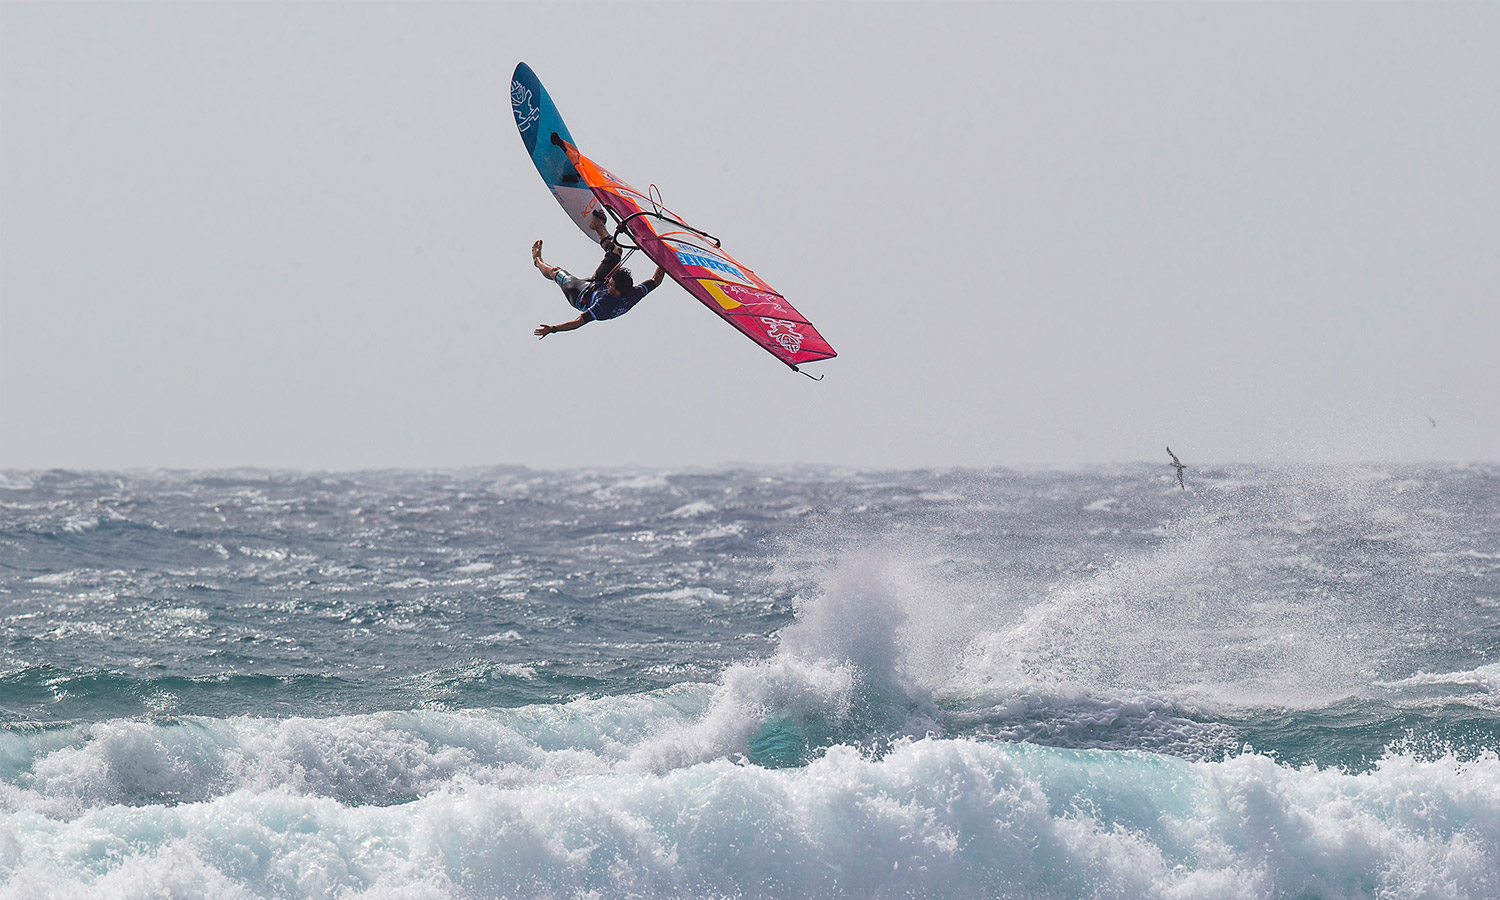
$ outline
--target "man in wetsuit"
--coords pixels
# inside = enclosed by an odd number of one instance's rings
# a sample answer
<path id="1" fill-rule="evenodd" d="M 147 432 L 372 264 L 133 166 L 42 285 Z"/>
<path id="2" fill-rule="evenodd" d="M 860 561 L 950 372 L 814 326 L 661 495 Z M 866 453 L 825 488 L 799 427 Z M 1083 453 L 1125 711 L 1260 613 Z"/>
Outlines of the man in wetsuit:
<path id="1" fill-rule="evenodd" d="M 591 321 L 611 319 L 624 314 L 661 283 L 666 273 L 659 265 L 652 279 L 635 286 L 629 270 L 619 266 L 621 255 L 605 226 L 606 220 L 601 210 L 594 210 L 589 225 L 600 236 L 605 255 L 590 279 L 580 279 L 563 269 L 545 263 L 541 256 L 542 240 L 536 241 L 532 248 L 533 263 L 544 277 L 557 283 L 568 301 L 580 314 L 576 319 L 556 325 L 541 324 L 534 332 L 540 339 L 557 332 L 575 330 Z"/>

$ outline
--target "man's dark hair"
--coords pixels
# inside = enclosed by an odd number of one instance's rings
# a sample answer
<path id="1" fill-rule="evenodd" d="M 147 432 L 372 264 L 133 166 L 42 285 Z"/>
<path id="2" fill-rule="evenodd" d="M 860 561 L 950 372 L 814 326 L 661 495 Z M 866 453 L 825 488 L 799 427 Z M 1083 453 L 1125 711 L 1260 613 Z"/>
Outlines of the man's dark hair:
<path id="1" fill-rule="evenodd" d="M 611 276 L 612 284 L 619 293 L 623 294 L 631 290 L 634 285 L 631 270 L 622 267 L 615 270 Z"/>

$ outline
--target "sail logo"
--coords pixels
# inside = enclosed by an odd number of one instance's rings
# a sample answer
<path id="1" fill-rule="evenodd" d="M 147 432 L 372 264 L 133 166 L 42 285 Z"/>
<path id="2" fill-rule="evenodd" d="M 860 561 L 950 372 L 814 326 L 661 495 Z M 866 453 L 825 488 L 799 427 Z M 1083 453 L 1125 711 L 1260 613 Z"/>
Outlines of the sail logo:
<path id="1" fill-rule="evenodd" d="M 769 294 L 754 288 L 722 281 L 723 289 L 727 295 L 732 297 L 739 305 L 755 307 L 764 312 L 784 312 L 785 308 L 778 300 L 774 294 Z"/>
<path id="2" fill-rule="evenodd" d="M 539 110 L 532 102 L 533 95 L 531 90 L 517 80 L 512 80 L 512 97 L 513 113 L 519 130 L 523 133 L 529 130 L 539 119 Z"/>
<path id="3" fill-rule="evenodd" d="M 745 275 L 737 268 L 719 259 L 673 249 L 679 261 L 685 266 L 692 265 L 723 273 L 741 280 L 747 280 Z"/>
<path id="4" fill-rule="evenodd" d="M 766 327 L 766 332 L 768 336 L 789 353 L 797 353 L 801 347 L 803 336 L 792 324 L 783 320 L 766 317 L 761 317 L 761 321 Z"/>
<path id="5" fill-rule="evenodd" d="M 701 278 L 696 281 L 723 310 L 730 311 L 744 309 L 746 313 L 786 312 L 786 309 L 775 295 L 723 280 Z"/>

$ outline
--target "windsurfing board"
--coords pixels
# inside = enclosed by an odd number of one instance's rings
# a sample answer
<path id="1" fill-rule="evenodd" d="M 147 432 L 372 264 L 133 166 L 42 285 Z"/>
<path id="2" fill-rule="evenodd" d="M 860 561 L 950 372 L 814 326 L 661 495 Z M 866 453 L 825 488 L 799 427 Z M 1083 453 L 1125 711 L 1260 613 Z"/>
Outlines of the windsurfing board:
<path id="1" fill-rule="evenodd" d="M 573 141 L 553 102 L 534 73 L 526 63 L 520 62 L 514 71 L 511 91 L 513 112 L 517 127 L 526 149 L 543 181 L 565 211 L 584 233 L 597 242 L 601 238 L 589 226 L 589 215 L 601 205 L 591 189 L 583 180 L 563 149 L 552 142 L 551 137 L 554 133 L 571 145 Z"/>

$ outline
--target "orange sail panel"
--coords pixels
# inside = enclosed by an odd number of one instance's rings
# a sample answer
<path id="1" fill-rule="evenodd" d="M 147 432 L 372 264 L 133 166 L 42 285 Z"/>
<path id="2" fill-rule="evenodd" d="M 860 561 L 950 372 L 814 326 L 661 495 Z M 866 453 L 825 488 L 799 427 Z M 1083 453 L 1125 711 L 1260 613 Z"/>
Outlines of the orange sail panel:
<path id="1" fill-rule="evenodd" d="M 718 240 L 686 224 L 680 217 L 567 146 L 567 155 L 599 202 L 613 213 L 639 249 L 700 302 L 795 371 L 801 364 L 834 357 L 836 353 L 805 317 L 756 274 L 721 249 Z"/>

